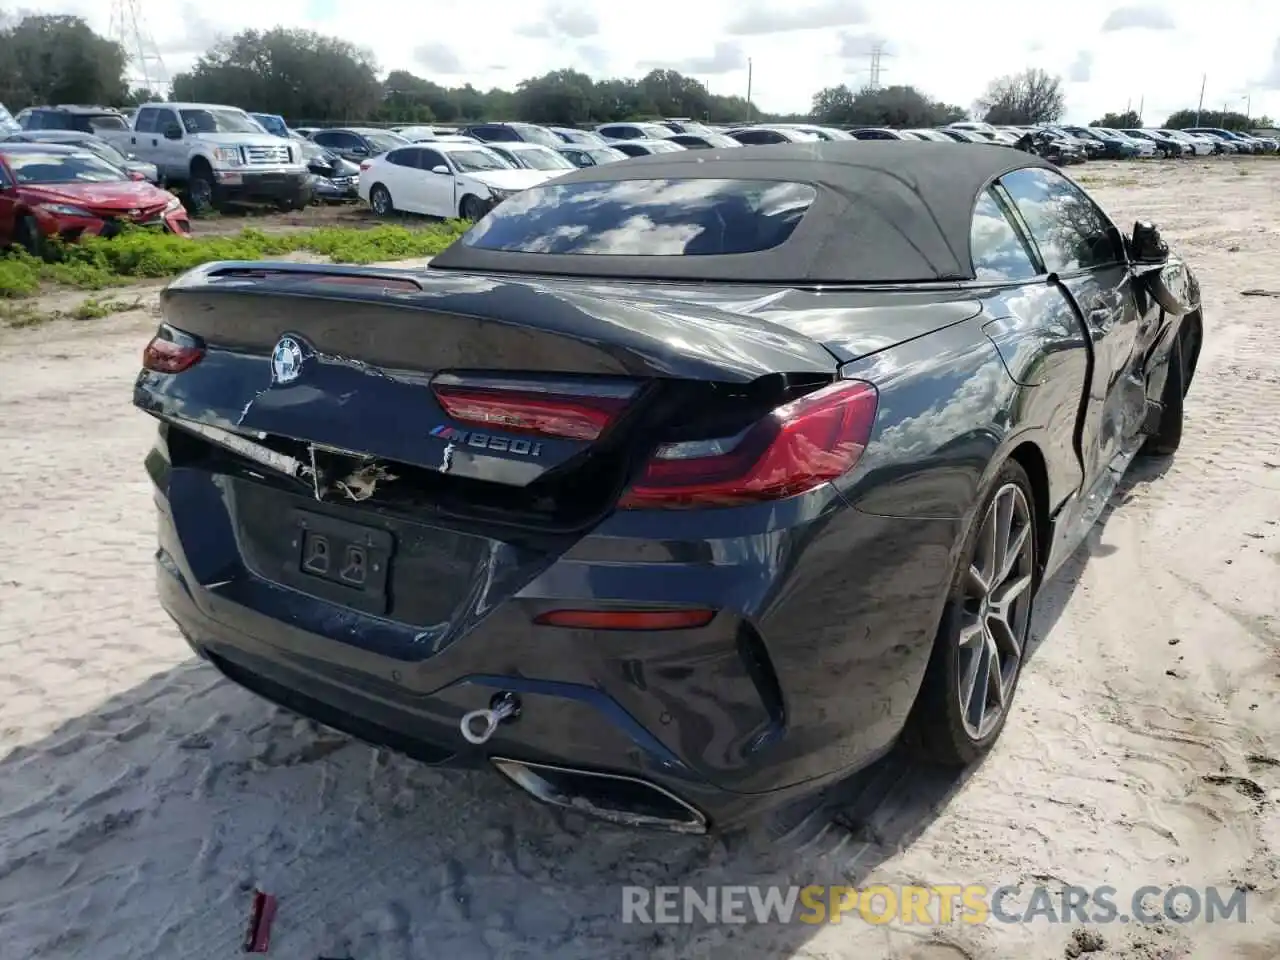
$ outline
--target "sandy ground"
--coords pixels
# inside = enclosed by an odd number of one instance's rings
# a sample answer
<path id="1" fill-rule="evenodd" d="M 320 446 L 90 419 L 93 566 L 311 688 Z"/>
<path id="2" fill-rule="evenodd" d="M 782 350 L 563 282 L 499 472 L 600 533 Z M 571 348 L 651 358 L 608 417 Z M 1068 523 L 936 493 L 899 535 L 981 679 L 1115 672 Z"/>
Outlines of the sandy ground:
<path id="1" fill-rule="evenodd" d="M 536 807 L 491 776 L 433 771 L 312 727 L 242 692 L 193 659 L 153 599 L 151 493 L 140 464 L 154 427 L 128 403 L 139 352 L 155 321 L 145 287 L 142 310 L 91 321 L 0 331 L 0 522 L 4 544 L 24 557 L 0 566 L 0 946 L 3 957 L 196 960 L 237 955 L 253 884 L 280 897 L 271 955 L 289 960 L 402 958 L 799 957 L 851 960 L 1034 960 L 1072 956 L 1076 923 L 873 925 L 854 918 L 837 925 L 623 926 L 619 885 L 821 883 L 1111 884 L 1120 902 L 1143 884 L 1246 889 L 1249 921 L 1102 925 L 1103 958 L 1265 960 L 1280 956 L 1280 356 L 1280 300 L 1240 295 L 1250 287 L 1280 291 L 1280 161 L 1243 161 L 1115 166 L 1091 164 L 1084 180 L 1118 217 L 1152 217 L 1198 269 L 1206 297 L 1207 345 L 1189 402 L 1187 434 L 1174 461 L 1133 475 L 1073 563 L 1041 593 L 1033 652 L 1010 724 L 992 756 L 960 783 L 891 758 L 850 783 L 840 818 L 810 817 L 777 844 L 753 837 L 709 841 L 630 833 Z"/>

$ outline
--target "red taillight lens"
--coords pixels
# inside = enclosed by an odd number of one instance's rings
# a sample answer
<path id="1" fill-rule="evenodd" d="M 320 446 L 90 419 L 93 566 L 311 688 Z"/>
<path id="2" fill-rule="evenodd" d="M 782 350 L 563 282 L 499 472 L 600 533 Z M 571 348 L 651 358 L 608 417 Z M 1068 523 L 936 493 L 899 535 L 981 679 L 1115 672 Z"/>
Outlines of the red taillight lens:
<path id="1" fill-rule="evenodd" d="M 634 631 L 649 631 L 698 628 L 705 626 L 715 617 L 715 611 L 706 609 L 660 610 L 585 610 L 566 609 L 549 611 L 537 616 L 534 622 L 540 625 L 576 629 Z"/>
<path id="2" fill-rule="evenodd" d="M 596 440 L 628 404 L 628 397 L 566 394 L 494 387 L 433 383 L 433 390 L 443 410 L 452 418 L 462 423 L 504 432 L 534 434 L 541 436 L 581 440 Z"/>
<path id="3" fill-rule="evenodd" d="M 839 381 L 776 409 L 735 440 L 671 444 L 659 449 L 641 476 L 619 503 L 622 508 L 679 508 L 729 506 L 778 499 L 803 492 L 838 477 L 852 468 L 865 449 L 875 418 L 879 398 L 875 387 L 862 381 Z M 716 449 L 729 445 L 730 449 L 699 456 L 700 448 Z"/>
<path id="4" fill-rule="evenodd" d="M 197 345 L 186 345 L 156 336 L 144 348 L 142 362 L 144 368 L 151 371 L 165 373 L 176 373 L 184 371 L 198 363 L 204 356 L 204 347 Z"/>
<path id="5" fill-rule="evenodd" d="M 361 161 L 359 168 L 361 172 L 365 171 L 371 167 L 371 161 Z"/>

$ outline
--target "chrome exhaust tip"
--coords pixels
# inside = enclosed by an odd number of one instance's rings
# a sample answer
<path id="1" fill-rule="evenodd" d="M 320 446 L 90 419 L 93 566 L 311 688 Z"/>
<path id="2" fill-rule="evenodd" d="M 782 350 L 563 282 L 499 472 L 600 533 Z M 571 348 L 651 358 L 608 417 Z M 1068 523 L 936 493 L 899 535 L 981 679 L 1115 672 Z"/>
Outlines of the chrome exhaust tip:
<path id="1" fill-rule="evenodd" d="M 706 834 L 707 818 L 700 811 L 662 787 L 639 778 L 494 757 L 492 762 L 499 772 L 536 799 L 550 805 L 572 810 L 606 821 L 632 827 L 650 827 L 683 834 Z"/>

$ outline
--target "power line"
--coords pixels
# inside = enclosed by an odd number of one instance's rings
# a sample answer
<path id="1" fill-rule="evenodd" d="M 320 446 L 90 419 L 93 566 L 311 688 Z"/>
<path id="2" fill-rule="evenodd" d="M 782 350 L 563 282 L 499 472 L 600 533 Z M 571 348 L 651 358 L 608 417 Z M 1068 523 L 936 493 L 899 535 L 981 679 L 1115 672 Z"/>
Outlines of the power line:
<path id="1" fill-rule="evenodd" d="M 112 0 L 110 37 L 119 43 L 134 66 L 136 77 L 141 81 L 139 85 L 159 96 L 167 96 L 170 82 L 169 75 L 158 47 L 147 28 L 146 21 L 141 9 L 141 0 Z"/>

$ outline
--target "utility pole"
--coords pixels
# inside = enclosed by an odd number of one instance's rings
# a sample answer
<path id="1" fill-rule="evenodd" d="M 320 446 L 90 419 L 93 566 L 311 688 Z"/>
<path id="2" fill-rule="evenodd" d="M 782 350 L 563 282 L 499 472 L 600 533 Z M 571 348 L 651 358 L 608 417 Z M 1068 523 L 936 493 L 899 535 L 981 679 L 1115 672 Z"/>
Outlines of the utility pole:
<path id="1" fill-rule="evenodd" d="M 1203 108 L 1203 103 L 1206 83 L 1207 81 L 1207 74 L 1202 74 L 1202 83 L 1198 105 L 1196 113 L 1195 124 L 1196 128 L 1200 126 L 1201 113 Z"/>
<path id="2" fill-rule="evenodd" d="M 751 119 L 752 106 L 751 102 L 752 90 L 753 70 L 752 59 L 748 57 L 747 66 L 748 70 L 747 77 L 747 89 L 746 98 L 747 102 L 746 111 L 746 118 L 749 123 Z"/>
<path id="3" fill-rule="evenodd" d="M 1225 101 L 1224 103 L 1221 115 L 1220 124 L 1221 127 L 1225 128 L 1225 119 L 1229 104 Z"/>
<path id="4" fill-rule="evenodd" d="M 885 42 L 876 40 L 871 46 L 870 50 L 869 89 L 876 90 L 880 88 L 883 69 L 882 60 L 885 54 Z"/>
<path id="5" fill-rule="evenodd" d="M 1141 95 L 1138 113 L 1138 126 L 1140 129 L 1143 125 L 1143 121 L 1145 101 L 1145 95 Z"/>
<path id="6" fill-rule="evenodd" d="M 1246 105 L 1246 133 L 1251 126 L 1251 93 L 1245 95 Z"/>
<path id="7" fill-rule="evenodd" d="M 111 12 L 110 37 L 119 44 L 133 62 L 142 86 L 150 91 L 152 96 L 167 97 L 169 93 L 169 76 L 159 49 L 147 28 L 142 9 L 142 0 L 113 0 Z"/>

